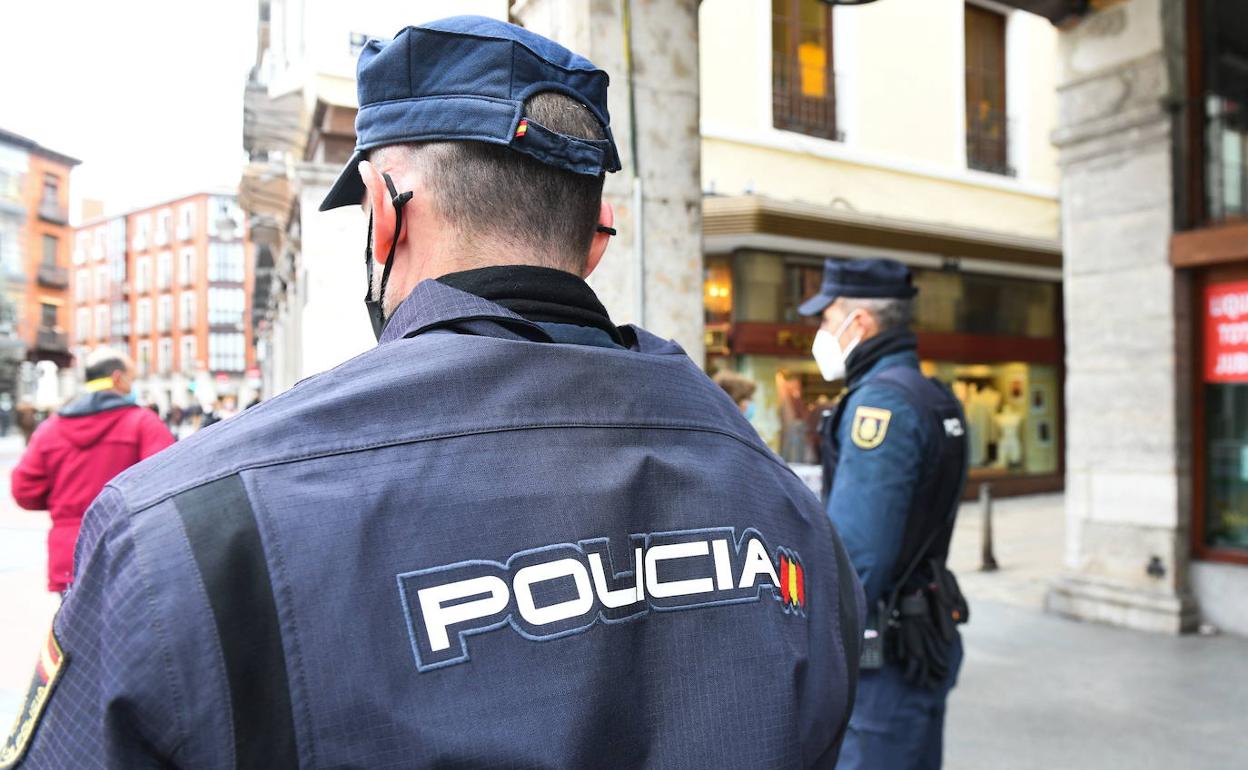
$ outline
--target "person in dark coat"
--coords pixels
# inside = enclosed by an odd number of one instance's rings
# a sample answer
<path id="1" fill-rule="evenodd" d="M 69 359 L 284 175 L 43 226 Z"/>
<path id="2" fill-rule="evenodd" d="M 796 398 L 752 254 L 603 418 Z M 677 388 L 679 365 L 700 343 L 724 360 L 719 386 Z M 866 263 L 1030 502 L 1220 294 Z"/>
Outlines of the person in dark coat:
<path id="1" fill-rule="evenodd" d="M 107 486 L 87 516 L 77 554 L 80 574 L 54 624 L 33 692 L 44 700 L 21 751 L 31 767 L 328 768 L 542 767 L 829 768 L 835 763 L 852 703 L 863 611 L 860 584 L 818 500 L 760 439 L 744 417 L 678 345 L 633 326 L 617 326 L 587 282 L 613 234 L 613 209 L 601 200 L 605 174 L 620 167 L 607 112 L 607 74 L 585 59 L 526 29 L 482 17 L 457 17 L 402 30 L 392 41 L 368 41 L 358 68 L 357 151 L 322 206 L 364 206 L 356 222 L 369 285 L 365 309 L 379 346 L 144 462 Z"/>
<path id="2" fill-rule="evenodd" d="M 967 611 L 945 562 L 967 470 L 965 417 L 948 387 L 922 376 L 915 335 L 909 327 L 916 290 L 909 268 L 891 259 L 827 260 L 821 291 L 801 305 L 802 314 L 823 317 L 812 351 L 826 381 L 844 380 L 848 391 L 822 425 L 822 457 L 827 513 L 841 535 L 863 585 L 879 652 L 862 670 L 857 699 L 839 766 L 843 770 L 934 770 L 942 765 L 945 701 L 956 682 L 963 648 L 956 626 L 967 619 Z"/>

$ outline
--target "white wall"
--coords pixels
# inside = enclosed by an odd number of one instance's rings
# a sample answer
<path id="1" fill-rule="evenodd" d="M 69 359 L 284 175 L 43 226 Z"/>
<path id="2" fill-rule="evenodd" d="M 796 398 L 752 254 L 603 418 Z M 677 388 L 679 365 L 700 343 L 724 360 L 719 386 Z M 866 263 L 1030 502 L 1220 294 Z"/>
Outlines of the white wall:
<path id="1" fill-rule="evenodd" d="M 300 261 L 304 294 L 298 314 L 299 379 L 325 371 L 371 348 L 376 344 L 364 305 L 365 281 L 363 258 L 367 228 L 366 220 L 357 207 L 346 207 L 328 212 L 316 211 L 328 190 L 328 178 L 319 180 L 325 184 L 304 184 L 301 193 L 302 222 L 301 237 L 303 248 Z"/>

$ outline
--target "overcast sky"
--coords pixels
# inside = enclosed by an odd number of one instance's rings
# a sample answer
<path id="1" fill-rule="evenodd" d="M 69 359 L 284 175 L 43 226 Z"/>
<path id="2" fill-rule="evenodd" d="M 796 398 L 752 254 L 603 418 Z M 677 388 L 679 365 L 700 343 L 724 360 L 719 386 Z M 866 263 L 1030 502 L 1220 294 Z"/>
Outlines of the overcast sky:
<path id="1" fill-rule="evenodd" d="M 256 0 L 0 0 L 0 29 L 5 30 L 0 51 L 0 126 L 83 161 L 71 177 L 71 217 L 78 222 L 82 197 L 102 199 L 111 214 L 207 188 L 236 187 L 244 158 L 242 147 L 242 101 L 247 74 L 255 56 Z"/>

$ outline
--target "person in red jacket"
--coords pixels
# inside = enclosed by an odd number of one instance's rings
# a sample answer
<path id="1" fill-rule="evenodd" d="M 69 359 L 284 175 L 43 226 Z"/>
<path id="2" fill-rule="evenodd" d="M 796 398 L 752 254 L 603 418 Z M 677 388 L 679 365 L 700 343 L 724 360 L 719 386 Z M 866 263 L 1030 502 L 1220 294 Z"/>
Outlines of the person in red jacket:
<path id="1" fill-rule="evenodd" d="M 11 491 L 18 505 L 29 510 L 49 510 L 53 524 L 48 536 L 48 590 L 63 593 L 72 581 L 74 549 L 83 514 L 106 484 L 125 469 L 171 445 L 174 439 L 159 417 L 150 410 L 138 407 L 129 395 L 133 381 L 131 361 L 117 351 L 101 348 L 88 357 L 86 393 L 43 422 L 35 432 L 21 460 L 11 473 Z"/>

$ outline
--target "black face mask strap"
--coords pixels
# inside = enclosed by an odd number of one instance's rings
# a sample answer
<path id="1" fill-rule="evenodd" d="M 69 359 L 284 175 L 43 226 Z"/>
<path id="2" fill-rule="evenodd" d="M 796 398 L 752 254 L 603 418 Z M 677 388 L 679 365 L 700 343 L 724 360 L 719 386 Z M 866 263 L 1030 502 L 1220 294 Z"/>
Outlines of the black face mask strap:
<path id="1" fill-rule="evenodd" d="M 403 225 L 403 217 L 405 204 L 412 198 L 413 194 L 410 190 L 399 195 L 389 174 L 382 174 L 383 178 L 391 197 L 391 201 L 396 211 L 396 224 L 387 259 L 383 271 L 377 301 L 381 302 L 384 298 L 389 275 L 394 263 L 394 256 L 397 245 L 397 241 Z M 372 220 L 370 216 L 370 232 L 369 236 L 370 250 L 372 241 L 371 234 Z M 370 275 L 370 292 L 371 290 L 371 273 Z"/>
<path id="2" fill-rule="evenodd" d="M 387 321 L 383 304 L 389 276 L 394 263 L 394 259 L 398 238 L 402 230 L 404 206 L 414 196 L 410 190 L 399 195 L 389 174 L 382 174 L 383 178 L 391 197 L 391 202 L 396 212 L 396 223 L 394 233 L 376 297 L 373 296 L 373 255 L 372 250 L 374 217 L 370 211 L 369 229 L 365 255 L 367 287 L 365 301 L 375 335 L 379 341 Z"/>
<path id="3" fill-rule="evenodd" d="M 365 302 L 373 302 L 373 254 L 372 250 L 373 236 L 373 229 L 374 215 L 370 209 L 365 253 L 366 273 L 366 291 Z"/>

